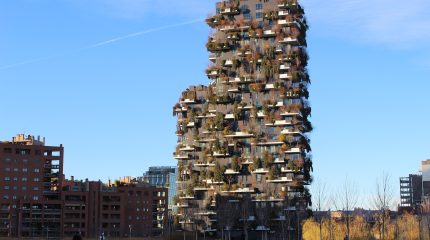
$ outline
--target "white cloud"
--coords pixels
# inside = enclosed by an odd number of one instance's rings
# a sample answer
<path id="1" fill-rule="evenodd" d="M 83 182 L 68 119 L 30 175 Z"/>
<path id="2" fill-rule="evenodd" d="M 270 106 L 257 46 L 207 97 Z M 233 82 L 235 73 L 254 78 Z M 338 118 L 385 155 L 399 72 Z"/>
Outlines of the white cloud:
<path id="1" fill-rule="evenodd" d="M 320 32 L 324 31 L 330 35 L 363 41 L 378 44 L 382 44 L 396 48 L 412 48 L 425 43 L 430 43 L 430 13 L 430 1 L 426 0 L 410 0 L 406 1 L 400 0 L 303 0 L 311 26 L 318 28 L 313 30 Z"/>

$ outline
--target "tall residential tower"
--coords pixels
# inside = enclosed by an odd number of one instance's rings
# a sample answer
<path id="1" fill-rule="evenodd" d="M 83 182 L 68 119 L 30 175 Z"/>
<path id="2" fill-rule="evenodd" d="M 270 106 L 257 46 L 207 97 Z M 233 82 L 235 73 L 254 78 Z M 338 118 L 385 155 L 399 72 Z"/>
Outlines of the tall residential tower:
<path id="1" fill-rule="evenodd" d="M 307 25 L 303 9 L 296 0 L 231 0 L 216 3 L 216 14 L 205 20 L 215 31 L 209 38 L 206 46 L 210 54 L 210 64 L 206 72 L 210 82 L 208 86 L 192 86 L 182 93 L 180 100 L 172 109 L 178 118 L 177 132 L 178 142 L 174 156 L 178 161 L 178 195 L 176 199 L 178 208 L 177 222 L 186 230 L 196 230 L 214 235 L 228 234 L 232 236 L 241 236 L 245 239 L 257 236 L 265 238 L 271 235 L 295 238 L 300 234 L 300 221 L 306 217 L 311 197 L 306 186 L 310 183 L 312 166 L 308 134 L 313 129 L 307 117 L 312 113 L 308 101 L 308 86 L 310 82 L 306 68 L 308 59 L 306 48 L 306 37 Z"/>

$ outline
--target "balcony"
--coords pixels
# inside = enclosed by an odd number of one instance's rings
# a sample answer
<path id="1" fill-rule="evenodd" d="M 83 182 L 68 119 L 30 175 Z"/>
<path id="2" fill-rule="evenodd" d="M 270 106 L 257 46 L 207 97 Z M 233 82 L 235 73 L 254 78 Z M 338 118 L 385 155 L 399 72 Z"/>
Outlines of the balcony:
<path id="1" fill-rule="evenodd" d="M 284 112 L 280 114 L 282 115 L 280 116 L 296 116 L 300 115 L 300 113 L 290 112 Z"/>
<path id="2" fill-rule="evenodd" d="M 280 198 L 270 197 L 267 197 L 263 198 L 258 198 L 254 200 L 251 201 L 253 202 L 280 202 L 284 201 L 284 200 Z"/>
<path id="3" fill-rule="evenodd" d="M 214 215 L 218 214 L 216 212 L 212 211 L 208 211 L 206 212 L 200 212 L 196 213 L 196 215 L 207 216 Z"/>
<path id="4" fill-rule="evenodd" d="M 211 54 L 209 57 L 209 60 L 215 63 L 215 62 L 217 58 L 215 54 Z"/>
<path id="5" fill-rule="evenodd" d="M 223 191 L 221 192 L 223 193 L 254 193 L 255 191 L 254 189 L 246 188 L 239 188 L 235 190 Z M 229 202 L 237 202 L 237 203 L 241 201 L 237 200 L 229 200 Z"/>
<path id="6" fill-rule="evenodd" d="M 220 13 L 223 15 L 235 15 L 240 14 L 240 12 L 238 8 L 236 7 L 226 7 L 228 8 L 224 8 L 220 9 Z"/>
<path id="7" fill-rule="evenodd" d="M 247 138 L 254 137 L 254 134 L 245 132 L 235 132 L 232 134 L 225 135 L 225 138 Z"/>
<path id="8" fill-rule="evenodd" d="M 267 182 L 276 183 L 283 183 L 292 182 L 293 180 L 293 178 L 291 177 L 279 177 L 281 178 L 271 180 L 267 180 Z"/>
<path id="9" fill-rule="evenodd" d="M 285 71 L 285 70 L 289 70 L 290 69 L 290 65 L 288 64 L 289 65 L 283 64 L 281 65 L 280 65 L 279 69 Z"/>
<path id="10" fill-rule="evenodd" d="M 281 132 L 281 134 L 291 135 L 295 135 L 300 134 L 302 133 L 296 130 L 290 129 L 283 129 Z"/>
<path id="11" fill-rule="evenodd" d="M 178 203 L 177 206 L 179 208 L 188 208 L 191 207 L 187 204 L 184 204 Z"/>
<path id="12" fill-rule="evenodd" d="M 197 191 L 207 191 L 214 190 L 214 188 L 212 187 L 194 187 L 194 189 L 192 190 Z"/>
<path id="13" fill-rule="evenodd" d="M 293 0 L 286 0 L 282 1 L 282 2 L 278 4 L 278 7 L 282 9 L 296 9 L 298 6 L 297 2 Z"/>
<path id="14" fill-rule="evenodd" d="M 208 113 L 205 115 L 203 115 L 196 117 L 201 119 L 206 118 L 211 118 L 216 117 L 216 115 L 212 113 Z"/>
<path id="15" fill-rule="evenodd" d="M 182 104 L 195 104 L 196 103 L 195 99 L 185 99 L 180 102 Z"/>
<path id="16" fill-rule="evenodd" d="M 299 148 L 291 148 L 288 150 L 284 152 L 287 154 L 296 154 L 301 153 L 301 149 Z"/>
<path id="17" fill-rule="evenodd" d="M 187 160 L 191 159 L 189 155 L 174 155 L 174 158 L 178 160 Z"/>
<path id="18" fill-rule="evenodd" d="M 265 86 L 265 90 L 268 90 L 275 89 L 274 84 L 266 84 Z"/>
<path id="19" fill-rule="evenodd" d="M 260 168 L 256 169 L 251 173 L 256 174 L 265 174 L 269 172 L 269 170 L 264 168 Z"/>
<path id="20" fill-rule="evenodd" d="M 283 143 L 284 142 L 276 141 L 268 141 L 264 142 L 259 142 L 258 141 L 257 146 L 267 146 L 278 145 L 282 145 Z"/>
<path id="21" fill-rule="evenodd" d="M 227 175 L 237 175 L 241 173 L 232 169 L 226 169 L 224 174 Z"/>
<path id="22" fill-rule="evenodd" d="M 252 160 L 251 162 L 250 159 L 246 158 L 246 160 L 241 162 L 242 165 L 248 165 L 253 164 Z"/>
<path id="23" fill-rule="evenodd" d="M 238 30 L 235 26 L 227 25 L 222 27 L 221 26 L 220 31 L 226 32 L 229 32 Z"/>
<path id="24" fill-rule="evenodd" d="M 263 37 L 271 37 L 276 36 L 276 33 L 272 30 L 265 30 L 263 33 Z"/>
<path id="25" fill-rule="evenodd" d="M 283 40 L 279 41 L 280 43 L 292 45 L 299 45 L 300 43 L 296 37 L 285 37 Z"/>
<path id="26" fill-rule="evenodd" d="M 282 20 L 278 20 L 278 24 L 282 26 L 294 26 L 298 28 L 300 28 L 300 24 L 296 21 Z"/>
<path id="27" fill-rule="evenodd" d="M 300 172 L 300 170 L 287 167 L 282 167 L 281 170 L 282 173 L 293 173 Z"/>
<path id="28" fill-rule="evenodd" d="M 237 93 L 241 92 L 239 88 L 240 87 L 233 87 L 235 88 L 230 88 L 229 87 L 228 92 Z"/>
<path id="29" fill-rule="evenodd" d="M 222 185 L 224 182 L 221 181 L 219 182 L 216 181 L 211 179 L 207 179 L 202 181 L 207 183 L 205 184 L 212 185 Z"/>
<path id="30" fill-rule="evenodd" d="M 224 66 L 232 66 L 233 64 L 233 60 L 229 59 L 225 61 Z"/>
<path id="31" fill-rule="evenodd" d="M 195 148 L 195 147 L 190 146 L 186 145 L 186 146 L 178 149 L 181 151 L 188 151 L 189 152 L 197 150 Z"/>
<path id="32" fill-rule="evenodd" d="M 229 157 L 230 155 L 230 154 L 226 152 L 226 153 L 214 151 L 211 156 L 211 154 L 206 155 L 208 156 L 219 157 Z"/>
<path id="33" fill-rule="evenodd" d="M 279 78 L 281 79 L 285 79 L 283 80 L 288 79 L 292 78 L 290 74 L 286 73 L 281 73 L 283 74 L 279 74 Z"/>
<path id="34" fill-rule="evenodd" d="M 278 16 L 280 16 L 280 17 L 289 15 L 288 11 L 286 11 L 280 10 L 282 11 L 278 11 Z"/>
<path id="35" fill-rule="evenodd" d="M 196 167 L 212 167 L 216 165 L 213 163 L 206 162 L 204 163 L 197 163 L 193 165 Z"/>
<path id="36" fill-rule="evenodd" d="M 264 125 L 269 126 L 283 126 L 292 125 L 292 122 L 291 121 L 283 120 L 277 120 L 272 123 L 267 123 Z"/>
<path id="37" fill-rule="evenodd" d="M 226 114 L 224 118 L 225 119 L 234 120 L 235 119 L 234 114 Z"/>
<path id="38" fill-rule="evenodd" d="M 285 164 L 285 160 L 282 158 L 276 158 L 273 163 L 276 164 Z"/>

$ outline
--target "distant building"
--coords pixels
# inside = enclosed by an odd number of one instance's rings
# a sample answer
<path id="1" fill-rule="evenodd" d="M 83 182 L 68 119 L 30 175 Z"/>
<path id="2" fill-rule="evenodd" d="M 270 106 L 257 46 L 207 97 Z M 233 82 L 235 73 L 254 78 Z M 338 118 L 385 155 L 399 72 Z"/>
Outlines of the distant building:
<path id="1" fill-rule="evenodd" d="M 419 211 L 419 207 L 423 200 L 430 197 L 430 160 L 425 160 L 421 162 L 419 170 L 421 174 L 411 174 L 407 177 L 400 177 L 400 200 L 399 211 L 412 211 L 416 212 Z"/>
<path id="2" fill-rule="evenodd" d="M 63 146 L 45 146 L 45 139 L 36 138 L 30 135 L 19 134 L 10 141 L 0 142 L 0 237 L 39 237 L 48 235 L 52 237 L 60 236 L 61 229 L 61 188 L 63 177 Z"/>
<path id="3" fill-rule="evenodd" d="M 173 199 L 176 194 L 176 183 L 177 169 L 176 167 L 166 166 L 160 166 L 156 167 L 149 167 L 149 170 L 143 174 L 143 181 L 148 183 L 153 186 L 161 187 L 165 187 L 168 188 L 168 194 L 169 198 L 168 201 L 169 209 L 172 209 L 173 203 Z"/>
<path id="4" fill-rule="evenodd" d="M 422 161 L 420 168 L 420 172 L 422 173 L 422 195 L 427 197 L 430 196 L 430 161 L 429 159 L 427 160 Z"/>
<path id="5" fill-rule="evenodd" d="M 168 192 L 166 188 L 153 186 L 143 183 L 139 183 L 127 176 L 114 184 L 104 184 L 100 182 L 86 181 L 65 180 L 63 173 L 63 146 L 45 146 L 45 139 L 28 135 L 19 134 L 10 141 L 0 142 L 0 237 L 15 238 L 59 239 L 63 237 L 70 237 L 77 233 L 81 233 L 86 238 L 96 238 L 102 233 L 113 238 L 126 237 L 141 237 L 161 234 L 167 222 L 167 204 Z"/>
<path id="6" fill-rule="evenodd" d="M 422 176 L 417 174 L 411 174 L 407 177 L 404 177 L 400 178 L 400 206 L 401 210 L 415 210 L 417 205 L 421 204 L 422 198 Z"/>
<path id="7" fill-rule="evenodd" d="M 63 215 L 63 237 L 69 237 L 79 232 L 86 237 L 96 237 L 101 234 L 112 237 L 129 237 L 131 232 L 131 237 L 141 237 L 161 234 L 167 221 L 167 213 L 166 208 L 168 194 L 166 188 L 158 188 L 142 183 L 121 184 L 118 186 L 109 186 L 100 182 L 88 181 L 74 181 L 75 180 L 65 181 L 62 193 L 62 201 L 64 202 Z"/>

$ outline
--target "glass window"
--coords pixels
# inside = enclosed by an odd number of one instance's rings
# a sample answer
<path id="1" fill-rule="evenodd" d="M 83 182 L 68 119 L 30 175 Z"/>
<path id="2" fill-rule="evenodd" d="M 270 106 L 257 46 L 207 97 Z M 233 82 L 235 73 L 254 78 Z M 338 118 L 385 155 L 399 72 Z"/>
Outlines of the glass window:
<path id="1" fill-rule="evenodd" d="M 37 168 L 35 168 L 34 171 L 35 173 L 39 173 L 40 170 Z"/>
<path id="2" fill-rule="evenodd" d="M 9 168 L 5 168 L 6 173 L 7 172 L 10 172 L 11 169 Z"/>
<path id="3" fill-rule="evenodd" d="M 263 4 L 261 3 L 257 3 L 256 6 L 256 10 L 260 10 L 263 9 Z"/>
<path id="4" fill-rule="evenodd" d="M 23 172 L 28 172 L 28 169 L 27 168 L 23 168 L 22 171 Z"/>
<path id="5" fill-rule="evenodd" d="M 245 20 L 251 20 L 251 14 L 247 13 L 243 14 Z"/>
<path id="6" fill-rule="evenodd" d="M 9 186 L 4 186 L 4 190 L 9 190 Z"/>
<path id="7" fill-rule="evenodd" d="M 26 182 L 27 180 L 26 176 L 25 178 L 24 176 L 22 179 L 23 182 Z"/>

